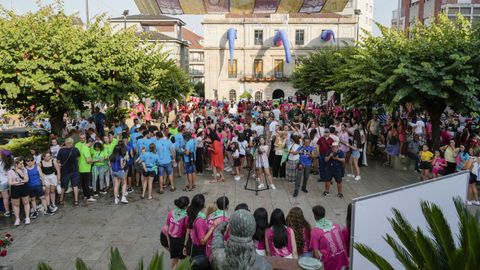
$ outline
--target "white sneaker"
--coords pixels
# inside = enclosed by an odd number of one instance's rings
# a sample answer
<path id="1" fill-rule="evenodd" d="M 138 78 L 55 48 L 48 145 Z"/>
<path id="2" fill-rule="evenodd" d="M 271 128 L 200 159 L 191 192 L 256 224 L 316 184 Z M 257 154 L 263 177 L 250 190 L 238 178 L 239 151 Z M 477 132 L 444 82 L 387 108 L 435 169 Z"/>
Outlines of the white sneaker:
<path id="1" fill-rule="evenodd" d="M 354 180 L 357 181 L 361 180 L 361 176 L 359 175 L 355 177 Z"/>
<path id="2" fill-rule="evenodd" d="M 121 200 L 121 203 L 126 204 L 128 204 L 128 201 L 124 195 Z"/>
<path id="3" fill-rule="evenodd" d="M 272 190 L 276 190 L 276 188 L 274 184 L 271 184 L 270 187 Z"/>
<path id="4" fill-rule="evenodd" d="M 347 174 L 347 178 L 348 177 L 354 178 L 356 176 L 352 174 Z"/>
<path id="5" fill-rule="evenodd" d="M 127 192 L 125 192 L 124 196 L 122 197 L 124 197 L 128 196 L 129 193 Z"/>
<path id="6" fill-rule="evenodd" d="M 480 206 L 480 201 L 475 201 L 477 200 L 473 201 L 472 200 L 472 204 L 478 206 Z"/>
<path id="7" fill-rule="evenodd" d="M 239 176 L 235 176 L 234 179 L 236 181 L 240 181 L 241 177 Z"/>
<path id="8" fill-rule="evenodd" d="M 67 194 L 71 193 L 73 191 L 71 187 L 70 187 L 64 192 Z"/>
<path id="9" fill-rule="evenodd" d="M 25 225 L 29 225 L 31 222 L 30 223 L 30 218 L 27 217 L 25 220 Z"/>
<path id="10" fill-rule="evenodd" d="M 119 201 L 119 199 L 117 198 L 114 199 L 114 204 L 118 205 Z"/>
<path id="11" fill-rule="evenodd" d="M 15 221 L 14 226 L 19 226 L 20 224 L 20 219 L 17 218 Z"/>
<path id="12" fill-rule="evenodd" d="M 91 197 L 87 199 L 87 202 L 96 202 L 97 200 L 95 198 Z"/>
<path id="13" fill-rule="evenodd" d="M 263 183 L 258 185 L 258 189 L 263 189 L 265 186 Z"/>
<path id="14" fill-rule="evenodd" d="M 470 206 L 473 205 L 473 201 L 470 201 L 468 199 L 466 204 Z"/>

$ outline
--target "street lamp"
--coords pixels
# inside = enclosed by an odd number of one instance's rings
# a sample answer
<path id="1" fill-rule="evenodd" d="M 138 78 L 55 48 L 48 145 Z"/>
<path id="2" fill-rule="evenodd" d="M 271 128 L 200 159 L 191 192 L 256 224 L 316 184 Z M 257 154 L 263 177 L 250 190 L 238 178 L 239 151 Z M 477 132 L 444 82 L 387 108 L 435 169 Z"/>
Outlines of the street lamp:
<path id="1" fill-rule="evenodd" d="M 123 11 L 124 23 L 124 29 L 125 31 L 127 27 L 126 20 L 126 19 L 129 13 L 129 10 L 125 10 Z"/>
<path id="2" fill-rule="evenodd" d="M 359 17 L 362 13 L 360 9 L 355 9 L 354 12 L 355 15 L 357 20 L 355 21 L 357 21 L 356 26 L 356 42 L 358 45 L 359 35 Z"/>

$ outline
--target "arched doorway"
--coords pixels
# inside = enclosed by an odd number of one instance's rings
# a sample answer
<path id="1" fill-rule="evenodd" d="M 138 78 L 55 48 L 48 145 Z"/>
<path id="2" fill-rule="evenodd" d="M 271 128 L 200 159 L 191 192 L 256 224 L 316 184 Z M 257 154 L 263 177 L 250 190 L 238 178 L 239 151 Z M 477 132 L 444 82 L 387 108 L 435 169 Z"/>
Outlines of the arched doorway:
<path id="1" fill-rule="evenodd" d="M 258 102 L 262 101 L 262 92 L 258 91 L 255 93 L 255 101 L 259 101 Z"/>
<path id="2" fill-rule="evenodd" d="M 233 102 L 236 101 L 236 91 L 233 89 L 231 89 L 229 93 L 229 100 Z"/>
<path id="3" fill-rule="evenodd" d="M 277 89 L 273 91 L 272 95 L 272 99 L 277 99 L 284 98 L 285 96 L 284 91 L 280 89 Z"/>

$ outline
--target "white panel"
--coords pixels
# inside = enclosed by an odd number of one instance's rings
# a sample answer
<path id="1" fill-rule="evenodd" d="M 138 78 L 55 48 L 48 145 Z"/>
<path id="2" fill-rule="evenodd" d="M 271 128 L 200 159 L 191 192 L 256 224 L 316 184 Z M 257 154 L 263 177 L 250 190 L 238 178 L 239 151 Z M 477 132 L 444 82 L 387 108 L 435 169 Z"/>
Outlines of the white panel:
<path id="1" fill-rule="evenodd" d="M 444 215 L 450 226 L 454 235 L 458 235 L 458 219 L 456 210 L 452 199 L 457 196 L 466 201 L 467 188 L 468 184 L 468 172 L 462 172 L 456 174 L 447 176 L 426 182 L 418 183 L 388 191 L 355 199 L 352 206 L 354 210 L 352 224 L 353 239 L 351 243 L 361 243 L 370 247 L 388 261 L 392 265 L 394 269 L 404 269 L 396 258 L 392 250 L 382 237 L 388 234 L 398 240 L 387 219 L 393 217 L 392 208 L 397 208 L 411 224 L 414 228 L 419 227 L 426 233 L 429 234 L 427 223 L 421 211 L 420 203 L 422 200 L 437 204 L 443 211 Z M 355 249 L 351 257 L 353 270 L 372 270 L 377 268 L 366 259 Z"/>

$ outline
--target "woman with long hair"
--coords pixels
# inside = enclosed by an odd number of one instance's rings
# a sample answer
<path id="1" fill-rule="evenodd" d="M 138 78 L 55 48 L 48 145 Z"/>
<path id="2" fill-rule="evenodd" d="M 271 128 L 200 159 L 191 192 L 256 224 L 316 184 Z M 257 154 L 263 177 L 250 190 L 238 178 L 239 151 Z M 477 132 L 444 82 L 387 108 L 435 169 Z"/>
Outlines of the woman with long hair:
<path id="1" fill-rule="evenodd" d="M 24 159 L 20 157 L 17 157 L 14 162 L 15 166 L 8 171 L 8 180 L 11 190 L 11 194 L 13 209 L 14 214 L 16 218 L 14 225 L 19 227 L 20 223 L 20 199 L 22 200 L 24 209 L 25 216 L 25 223 L 26 225 L 30 224 L 30 220 L 29 216 L 30 210 L 30 200 L 28 186 L 28 182 L 29 180 L 27 171 L 24 165 Z"/>
<path id="2" fill-rule="evenodd" d="M 187 230 L 185 239 L 184 244 L 183 254 L 184 256 L 188 255 L 192 258 L 198 256 L 205 256 L 206 252 L 206 245 L 212 234 L 215 227 L 216 226 L 212 226 L 209 230 L 205 213 L 203 211 L 205 208 L 205 198 L 203 194 L 197 194 L 192 198 L 190 206 L 187 209 Z"/>
<path id="3" fill-rule="evenodd" d="M 256 222 L 256 228 L 255 233 L 252 238 L 253 238 L 255 246 L 256 252 L 258 254 L 262 256 L 266 256 L 265 245 L 265 234 L 266 230 L 268 227 L 268 213 L 266 209 L 262 207 L 260 207 L 255 210 L 253 214 L 254 217 Z"/>
<path id="4" fill-rule="evenodd" d="M 126 183 L 125 170 L 124 170 L 126 163 L 124 157 L 126 154 L 126 148 L 120 144 L 114 147 L 113 153 L 110 156 L 110 166 L 112 173 L 113 183 L 114 203 L 117 204 L 119 203 L 119 186 L 121 181 L 122 189 L 121 198 L 120 203 L 127 204 L 128 202 L 125 196 L 127 187 Z"/>
<path id="5" fill-rule="evenodd" d="M 162 228 L 161 235 L 161 242 L 164 247 L 167 248 L 170 253 L 170 257 L 172 260 L 172 268 L 176 268 L 175 267 L 179 260 L 184 258 L 183 252 L 183 246 L 186 233 L 187 229 L 187 214 L 186 210 L 190 202 L 189 198 L 185 196 L 182 196 L 174 200 L 175 208 L 169 211 L 165 224 Z"/>
<path id="6" fill-rule="evenodd" d="M 2 196 L 4 209 L 5 209 L 4 216 L 8 218 L 11 214 L 9 204 L 9 188 L 8 173 L 12 168 L 14 164 L 13 165 L 14 162 L 13 157 L 11 152 L 6 150 L 1 150 L 0 153 L 0 192 Z"/>
<path id="7" fill-rule="evenodd" d="M 297 245 L 297 254 L 299 254 L 299 257 L 313 257 L 313 253 L 311 252 L 310 245 L 310 236 L 311 226 L 305 218 L 302 209 L 298 207 L 293 207 L 287 215 L 286 221 L 286 225 L 291 228 L 292 228 L 295 235 L 295 241 Z"/>
<path id="8" fill-rule="evenodd" d="M 363 146 L 361 140 L 360 130 L 359 129 L 355 129 L 354 131 L 352 143 L 351 145 L 347 143 L 346 146 L 350 148 L 352 150 L 350 162 L 350 166 L 352 174 L 353 175 L 348 175 L 354 177 L 354 180 L 358 181 L 361 180 L 359 164 L 358 160 L 359 160 Z"/>
<path id="9" fill-rule="evenodd" d="M 387 155 L 387 160 L 385 164 L 383 165 L 390 166 L 391 166 L 392 156 L 398 156 L 400 152 L 399 136 L 396 123 L 394 123 L 387 133 L 387 138 L 386 143 L 387 145 L 385 150 Z"/>
<path id="10" fill-rule="evenodd" d="M 144 199 L 145 197 L 145 193 L 148 186 L 148 198 L 149 200 L 153 199 L 152 195 L 153 183 L 153 178 L 157 172 L 157 168 L 159 161 L 159 157 L 156 152 L 155 144 L 152 143 L 148 146 L 150 150 L 148 153 L 145 148 L 142 148 L 142 152 L 137 160 L 142 162 L 143 167 L 142 188 L 142 194 L 141 198 Z"/>
<path id="11" fill-rule="evenodd" d="M 223 145 L 215 131 L 209 133 L 209 137 L 207 141 L 208 143 L 209 141 L 209 149 L 211 152 L 211 163 L 213 171 L 214 178 L 210 183 L 224 182 L 225 180 L 223 173 L 224 167 L 224 160 Z"/>
<path id="12" fill-rule="evenodd" d="M 454 140 L 450 140 L 448 145 L 442 146 L 440 149 L 444 151 L 444 157 L 447 162 L 447 166 L 445 170 L 445 175 L 451 174 L 455 172 L 456 168 L 456 158 L 460 149 L 456 148 L 456 144 Z"/>
<path id="13" fill-rule="evenodd" d="M 477 152 L 476 156 L 472 147 L 469 151 L 470 156 L 469 158 L 464 165 L 463 169 L 465 170 L 469 170 L 470 171 L 469 178 L 469 183 L 467 197 L 467 205 L 473 205 L 480 206 L 480 203 L 477 188 L 476 186 L 479 179 L 480 158 Z"/>
<path id="14" fill-rule="evenodd" d="M 56 186 L 60 181 L 59 177 L 60 169 L 58 163 L 54 162 L 52 158 L 51 152 L 47 151 L 43 156 L 43 160 L 40 163 L 40 167 L 42 172 L 44 176 L 45 192 L 45 196 L 48 207 L 52 212 L 56 212 L 58 208 L 55 204 Z"/>
<path id="15" fill-rule="evenodd" d="M 285 163 L 282 163 L 282 158 L 286 148 L 287 134 L 288 133 L 284 131 L 282 127 L 278 126 L 276 127 L 275 134 L 274 149 L 273 149 L 275 154 L 274 159 L 272 166 L 273 173 L 273 177 L 278 178 L 285 178 L 286 171 L 285 168 Z"/>
<path id="16" fill-rule="evenodd" d="M 264 187 L 264 182 L 263 178 L 264 178 L 266 182 L 268 180 L 271 189 L 273 190 L 277 189 L 273 183 L 272 177 L 270 173 L 270 168 L 268 160 L 268 150 L 269 148 L 264 137 L 260 135 L 259 140 L 259 144 L 260 144 L 257 148 L 256 159 L 256 163 L 257 175 L 260 180 L 260 185 L 259 183 L 258 189 L 263 189 Z"/>
<path id="17" fill-rule="evenodd" d="M 297 259 L 297 248 L 295 238 L 295 234 L 293 230 L 289 227 L 287 227 L 285 218 L 284 214 L 282 210 L 277 208 L 271 214 L 269 227 L 266 231 L 265 236 L 266 252 L 268 256 L 272 256 Z"/>

